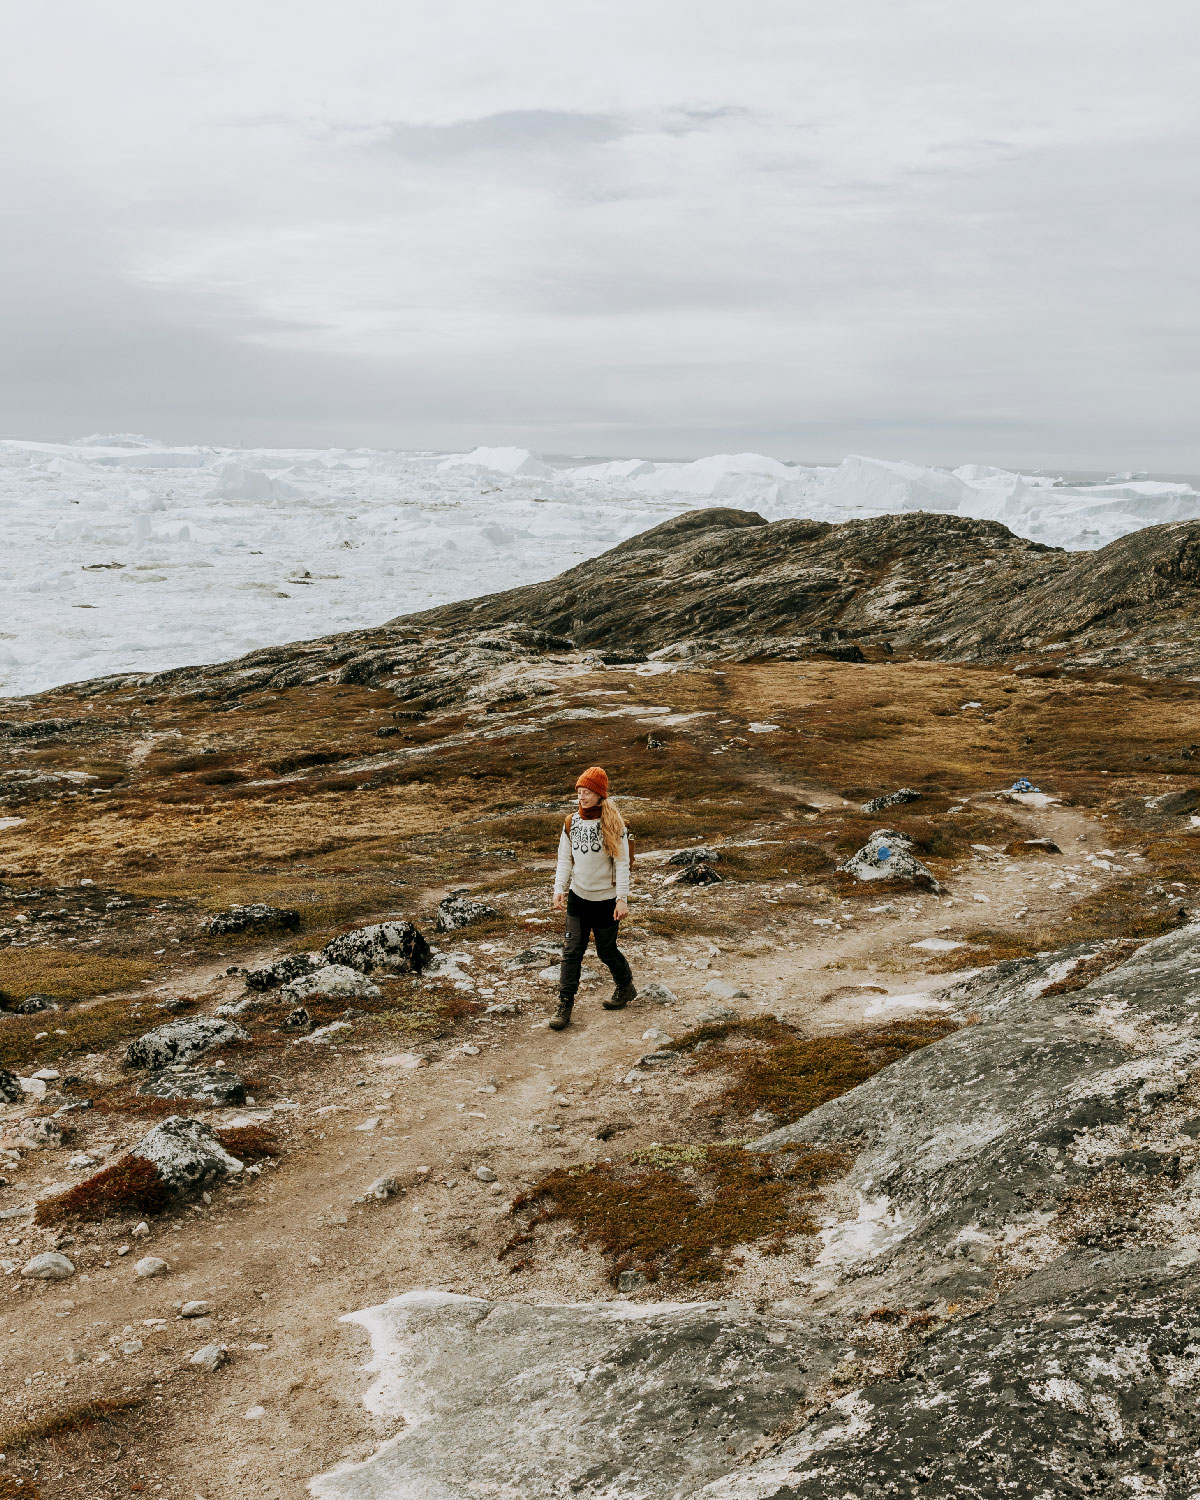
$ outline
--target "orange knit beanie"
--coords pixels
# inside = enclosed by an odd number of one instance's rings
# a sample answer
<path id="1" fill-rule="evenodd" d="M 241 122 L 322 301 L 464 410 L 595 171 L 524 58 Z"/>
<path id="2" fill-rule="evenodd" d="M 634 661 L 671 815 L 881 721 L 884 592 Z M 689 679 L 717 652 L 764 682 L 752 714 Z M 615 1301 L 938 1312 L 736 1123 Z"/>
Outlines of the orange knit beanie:
<path id="1" fill-rule="evenodd" d="M 609 784 L 607 775 L 603 768 L 596 766 L 591 766 L 578 778 L 575 789 L 586 788 L 594 792 L 601 798 L 607 798 L 609 791 Z"/>

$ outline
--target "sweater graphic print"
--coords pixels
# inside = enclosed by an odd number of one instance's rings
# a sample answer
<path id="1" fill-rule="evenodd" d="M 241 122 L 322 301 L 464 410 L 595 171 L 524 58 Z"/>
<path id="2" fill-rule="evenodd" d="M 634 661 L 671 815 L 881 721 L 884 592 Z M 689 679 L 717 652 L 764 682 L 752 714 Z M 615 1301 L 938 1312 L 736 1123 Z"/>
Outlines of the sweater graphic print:
<path id="1" fill-rule="evenodd" d="M 623 836 L 620 855 L 615 861 L 604 849 L 599 819 L 582 819 L 577 811 L 560 834 L 554 893 L 563 894 L 570 890 L 583 899 L 594 901 L 629 898 L 630 866 L 628 836 Z"/>

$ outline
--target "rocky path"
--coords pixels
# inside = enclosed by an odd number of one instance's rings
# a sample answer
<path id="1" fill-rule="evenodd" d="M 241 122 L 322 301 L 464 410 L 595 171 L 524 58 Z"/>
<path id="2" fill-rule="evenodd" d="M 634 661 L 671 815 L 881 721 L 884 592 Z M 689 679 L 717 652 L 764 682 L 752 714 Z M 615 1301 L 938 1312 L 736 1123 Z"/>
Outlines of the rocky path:
<path id="1" fill-rule="evenodd" d="M 143 1401 L 125 1452 L 98 1442 L 94 1464 L 74 1450 L 48 1493 L 73 1498 L 126 1493 L 131 1482 L 166 1500 L 299 1496 L 311 1475 L 366 1456 L 389 1431 L 362 1407 L 362 1333 L 337 1324 L 337 1317 L 416 1287 L 541 1304 L 613 1297 L 599 1257 L 566 1245 L 519 1278 L 496 1256 L 511 1232 L 510 1199 L 554 1166 L 594 1158 L 616 1139 L 622 1150 L 670 1139 L 706 1085 L 702 1080 L 635 1067 L 659 1036 L 680 1034 L 718 1003 L 745 1015 L 774 1014 L 818 1032 L 937 1006 L 941 978 L 927 964 L 981 919 L 999 930 L 1048 917 L 1130 867 L 1106 846 L 1104 825 L 1078 809 L 1051 805 L 1018 810 L 1033 837 L 1053 839 L 1062 856 L 1020 861 L 981 847 L 955 871 L 947 897 L 881 888 L 877 902 L 854 901 L 818 918 L 779 905 L 789 881 L 741 898 L 742 934 L 738 944 L 644 939 L 629 946 L 640 984 L 654 979 L 677 996 L 673 1004 L 638 1003 L 622 1014 L 602 1010 L 603 985 L 585 986 L 572 1029 L 559 1035 L 544 1027 L 554 989 L 527 985 L 502 966 L 513 945 L 472 939 L 468 931 L 445 941 L 476 989 L 521 1000 L 521 1015 L 466 1021 L 453 1038 L 424 1048 L 350 1043 L 327 1051 L 325 1066 L 285 1099 L 266 1094 L 264 1108 L 225 1112 L 224 1120 L 275 1121 L 286 1136 L 286 1154 L 243 1188 L 227 1189 L 141 1238 L 113 1239 L 103 1263 L 67 1282 L 45 1284 L 12 1312 L 3 1370 L 32 1408 L 131 1391 Z M 732 1296 L 777 1298 L 793 1292 L 804 1258 L 749 1256 L 726 1290 Z M 187 1357 L 211 1341 L 226 1347 L 230 1360 L 213 1375 L 191 1368 Z M 392 1175 L 405 1190 L 386 1201 L 362 1200 L 369 1183 Z M 218 997 L 241 989 L 211 972 L 177 979 L 181 991 L 203 978 Z M 168 1275 L 137 1277 L 132 1263 L 148 1252 L 168 1261 Z M 209 1315 L 183 1319 L 177 1309 L 191 1300 L 210 1303 Z M 815 789 L 795 784 L 792 796 L 816 802 Z"/>

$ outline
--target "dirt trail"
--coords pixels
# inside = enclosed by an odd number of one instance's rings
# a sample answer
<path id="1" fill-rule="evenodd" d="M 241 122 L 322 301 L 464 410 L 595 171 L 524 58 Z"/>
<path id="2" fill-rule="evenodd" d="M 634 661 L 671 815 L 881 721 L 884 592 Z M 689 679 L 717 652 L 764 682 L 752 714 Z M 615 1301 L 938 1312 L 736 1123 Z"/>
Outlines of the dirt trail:
<path id="1" fill-rule="evenodd" d="M 678 995 L 674 1006 L 639 1001 L 620 1014 L 600 1008 L 607 984 L 584 986 L 572 1028 L 558 1035 L 545 1028 L 554 988 L 535 983 L 518 1016 L 466 1021 L 451 1039 L 415 1047 L 428 1061 L 417 1068 L 387 1063 L 404 1045 L 351 1043 L 325 1052 L 325 1065 L 301 1093 L 223 1117 L 275 1118 L 287 1134 L 281 1163 L 133 1239 L 105 1229 L 106 1260 L 67 1282 L 40 1286 L 9 1307 L 6 1382 L 47 1406 L 132 1390 L 143 1402 L 120 1460 L 98 1445 L 94 1462 L 72 1449 L 72 1472 L 43 1471 L 46 1495 L 93 1499 L 137 1487 L 166 1500 L 265 1500 L 303 1495 L 306 1479 L 346 1459 L 365 1457 L 383 1436 L 362 1406 L 361 1335 L 337 1327 L 337 1316 L 418 1286 L 482 1295 L 563 1301 L 613 1296 L 598 1256 L 565 1246 L 518 1276 L 497 1253 L 511 1233 L 511 1196 L 553 1166 L 671 1138 L 681 1101 L 706 1086 L 676 1070 L 629 1076 L 653 1029 L 677 1036 L 715 1003 L 704 984 L 722 977 L 746 993 L 726 1002 L 745 1015 L 774 1013 L 819 1031 L 904 1013 L 887 999 L 937 991 L 921 939 L 953 941 L 982 918 L 1002 931 L 1061 912 L 1085 891 L 1137 866 L 1107 857 L 1104 825 L 1076 808 L 1012 809 L 1033 836 L 1054 839 L 1062 857 L 1017 860 L 982 848 L 955 870 L 947 897 L 880 887 L 878 901 L 836 905 L 822 918 L 781 904 L 786 882 L 744 902 L 744 932 L 736 952 L 694 939 L 639 939 L 627 945 L 639 983 L 657 979 Z M 505 954 L 466 931 L 445 946 L 471 955 L 474 983 L 500 999 L 529 989 L 499 964 Z M 727 1288 L 734 1295 L 784 1295 L 802 1264 L 789 1255 L 767 1262 L 752 1253 Z M 186 1357 L 213 1340 L 229 1347 L 230 1363 L 213 1376 L 189 1368 Z M 387 1202 L 354 1202 L 384 1173 L 399 1177 L 407 1191 Z M 172 981 L 178 992 L 201 981 L 232 997 L 239 987 L 208 969 Z M 147 1252 L 167 1259 L 171 1274 L 148 1280 L 135 1276 L 132 1263 Z M 182 1321 L 175 1309 L 192 1298 L 211 1301 L 213 1316 Z M 819 793 L 796 783 L 785 790 L 815 804 Z M 495 1185 L 476 1178 L 479 1165 L 496 1173 Z"/>

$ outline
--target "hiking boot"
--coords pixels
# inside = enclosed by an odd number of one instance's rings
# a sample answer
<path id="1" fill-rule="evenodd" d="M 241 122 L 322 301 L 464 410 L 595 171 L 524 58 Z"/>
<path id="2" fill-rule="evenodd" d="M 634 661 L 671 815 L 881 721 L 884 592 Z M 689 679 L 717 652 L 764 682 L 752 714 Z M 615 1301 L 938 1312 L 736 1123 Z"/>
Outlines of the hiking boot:
<path id="1" fill-rule="evenodd" d="M 574 997 L 560 995 L 556 1012 L 554 1016 L 549 1023 L 549 1028 L 558 1032 L 570 1025 L 574 1001 Z"/>
<path id="2" fill-rule="evenodd" d="M 601 1003 L 606 1010 L 619 1010 L 628 1005 L 630 1001 L 634 999 L 638 992 L 631 981 L 622 985 L 618 985 L 609 999 Z"/>

